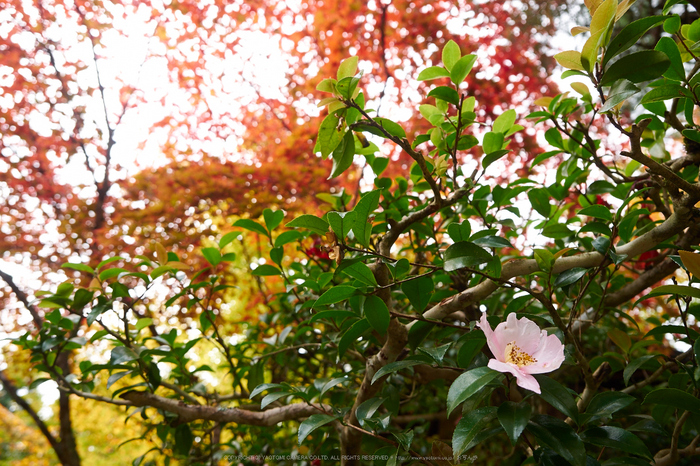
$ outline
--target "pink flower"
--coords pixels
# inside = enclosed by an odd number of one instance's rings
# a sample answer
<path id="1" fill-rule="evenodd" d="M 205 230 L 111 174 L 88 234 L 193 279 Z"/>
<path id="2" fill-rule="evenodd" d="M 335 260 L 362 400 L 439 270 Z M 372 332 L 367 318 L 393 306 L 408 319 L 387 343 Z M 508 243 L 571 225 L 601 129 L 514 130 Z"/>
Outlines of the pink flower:
<path id="1" fill-rule="evenodd" d="M 499 324 L 495 330 L 491 329 L 484 312 L 478 325 L 483 330 L 489 347 L 495 358 L 489 361 L 488 367 L 499 372 L 508 372 L 515 376 L 519 386 L 537 393 L 541 393 L 539 384 L 532 374 L 537 374 L 551 372 L 559 368 L 564 359 L 564 346 L 555 335 L 548 335 L 546 331 L 541 329 L 533 322 L 525 317 L 517 319 L 515 313 L 510 313 L 506 321 Z"/>

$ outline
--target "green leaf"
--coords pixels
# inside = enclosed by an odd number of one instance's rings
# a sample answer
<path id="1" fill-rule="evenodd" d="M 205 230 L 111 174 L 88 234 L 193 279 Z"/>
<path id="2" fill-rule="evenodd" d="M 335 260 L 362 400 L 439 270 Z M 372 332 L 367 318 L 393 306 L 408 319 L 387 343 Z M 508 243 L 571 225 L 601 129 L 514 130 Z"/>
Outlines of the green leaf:
<path id="1" fill-rule="evenodd" d="M 173 449 L 177 456 L 188 456 L 191 449 L 194 440 L 194 436 L 191 431 L 189 426 L 187 423 L 178 425 L 175 429 L 174 436 L 174 444 Z"/>
<path id="2" fill-rule="evenodd" d="M 534 375 L 540 385 L 541 393 L 539 396 L 555 408 L 572 419 L 578 424 L 578 410 L 573 396 L 559 383 L 547 376 L 543 375 Z"/>
<path id="3" fill-rule="evenodd" d="M 461 51 L 459 46 L 451 39 L 444 47 L 442 51 L 442 60 L 445 67 L 449 72 L 453 67 L 461 57 Z"/>
<path id="4" fill-rule="evenodd" d="M 586 466 L 586 453 L 584 444 L 574 430 L 567 424 L 561 420 L 549 416 L 541 415 L 535 415 L 530 421 L 527 426 L 527 430 L 534 435 L 540 444 L 554 451 L 574 466 Z"/>
<path id="5" fill-rule="evenodd" d="M 596 394 L 586 409 L 586 414 L 596 418 L 609 417 L 614 413 L 626 407 L 635 401 L 635 397 L 621 392 L 616 392 L 610 391 Z"/>
<path id="6" fill-rule="evenodd" d="M 75 263 L 64 263 L 60 268 L 64 268 L 76 270 L 89 273 L 94 275 L 94 269 L 85 264 Z"/>
<path id="7" fill-rule="evenodd" d="M 604 426 L 600 427 L 594 427 L 590 428 L 581 434 L 581 437 L 584 442 L 598 446 L 614 448 L 636 455 L 651 459 L 652 456 L 645 443 L 638 437 L 634 434 L 622 428 L 609 426 Z"/>
<path id="8" fill-rule="evenodd" d="M 654 49 L 664 52 L 672 63 L 666 73 L 664 73 L 664 77 L 671 80 L 681 82 L 685 80 L 685 72 L 679 48 L 675 41 L 669 37 L 662 37 L 657 43 Z"/>
<path id="9" fill-rule="evenodd" d="M 512 244 L 506 239 L 498 236 L 484 236 L 473 240 L 473 243 L 479 246 L 493 248 L 513 248 Z"/>
<path id="10" fill-rule="evenodd" d="M 283 210 L 279 210 L 274 211 L 268 208 L 263 211 L 263 215 L 267 230 L 271 232 L 273 230 L 280 224 L 283 219 L 285 214 Z"/>
<path id="11" fill-rule="evenodd" d="M 377 380 L 386 375 L 411 367 L 418 365 L 426 364 L 427 363 L 423 360 L 405 359 L 407 360 L 398 361 L 390 363 L 384 366 L 374 374 L 373 378 L 371 383 L 374 384 Z"/>
<path id="12" fill-rule="evenodd" d="M 583 71 L 584 69 L 581 62 L 581 53 L 577 51 L 565 51 L 554 55 L 554 58 L 560 66 L 570 70 L 579 70 Z"/>
<path id="13" fill-rule="evenodd" d="M 376 279 L 374 275 L 368 266 L 364 262 L 359 261 L 359 262 L 352 263 L 348 266 L 342 269 L 342 272 L 351 277 L 352 277 L 361 282 L 365 285 L 376 287 L 377 285 Z M 345 264 L 348 260 L 344 260 L 341 266 Z"/>
<path id="14" fill-rule="evenodd" d="M 639 88 L 629 81 L 625 79 L 619 80 L 612 86 L 604 105 L 601 109 L 601 113 L 607 112 L 616 107 L 616 106 L 630 97 L 640 92 Z"/>
<path id="15" fill-rule="evenodd" d="M 434 66 L 425 69 L 420 72 L 417 79 L 419 81 L 423 81 L 435 79 L 445 77 L 450 77 L 450 72 L 444 68 L 438 66 Z"/>
<path id="16" fill-rule="evenodd" d="M 322 311 L 315 314 L 309 319 L 309 324 L 312 324 L 316 321 L 320 319 L 332 319 L 337 321 L 339 319 L 343 320 L 347 318 L 354 318 L 359 317 L 355 313 L 351 311 L 339 310 L 329 310 L 325 311 Z"/>
<path id="17" fill-rule="evenodd" d="M 221 262 L 221 257 L 220 252 L 218 248 L 202 248 L 201 253 L 210 264 L 215 267 Z"/>
<path id="18" fill-rule="evenodd" d="M 339 125 L 340 121 L 338 117 L 334 114 L 329 114 L 324 119 L 319 127 L 318 138 L 317 144 L 323 158 L 326 159 L 336 148 L 340 143 L 345 133 L 345 129 L 344 125 Z"/>
<path id="19" fill-rule="evenodd" d="M 576 282 L 583 277 L 587 273 L 587 269 L 579 267 L 575 267 L 565 271 L 557 275 L 554 286 L 559 287 L 564 287 L 572 284 Z"/>
<path id="20" fill-rule="evenodd" d="M 355 143 L 352 131 L 345 132 L 345 134 L 341 142 L 332 153 L 333 167 L 330 175 L 328 179 L 334 178 L 340 175 L 348 169 L 353 163 L 355 152 Z"/>
<path id="21" fill-rule="evenodd" d="M 327 222 L 313 215 L 306 214 L 298 217 L 289 222 L 284 226 L 291 228 L 304 228 L 312 231 L 318 234 L 323 235 L 327 233 L 329 229 L 329 226 Z"/>
<path id="22" fill-rule="evenodd" d="M 481 432 L 485 429 L 486 425 L 494 419 L 496 415 L 497 407 L 483 407 L 469 412 L 461 418 L 453 434 L 452 444 L 453 456 L 458 457 L 465 451 L 472 440 Z"/>
<path id="23" fill-rule="evenodd" d="M 485 366 L 473 369 L 462 374 L 452 383 L 448 392 L 447 399 L 447 415 L 449 416 L 455 408 L 480 390 L 489 383 L 498 377 L 502 377 L 501 373 L 493 370 Z"/>
<path id="24" fill-rule="evenodd" d="M 434 289 L 434 285 L 430 276 L 424 276 L 401 284 L 401 289 L 408 298 L 415 311 L 422 314 L 430 300 Z"/>
<path id="25" fill-rule="evenodd" d="M 625 368 L 623 372 L 623 377 L 625 385 L 629 385 L 629 381 L 633 374 L 643 365 L 650 360 L 655 359 L 658 355 L 650 355 L 645 355 L 631 361 Z"/>
<path id="26" fill-rule="evenodd" d="M 344 78 L 351 77 L 355 75 L 357 71 L 358 58 L 357 56 L 353 56 L 342 61 L 338 68 L 337 75 L 337 80 L 339 81 Z"/>
<path id="27" fill-rule="evenodd" d="M 365 401 L 357 407 L 356 412 L 356 416 L 360 424 L 364 426 L 366 420 L 370 419 L 376 412 L 380 406 L 384 403 L 385 399 L 384 398 L 374 397 L 376 398 L 371 398 Z"/>
<path id="28" fill-rule="evenodd" d="M 499 150 L 490 153 L 485 156 L 482 161 L 482 167 L 485 169 L 497 160 L 498 160 L 511 151 L 507 149 Z"/>
<path id="29" fill-rule="evenodd" d="M 497 117 L 493 124 L 493 132 L 500 133 L 507 133 L 515 123 L 517 115 L 514 109 L 507 110 Z"/>
<path id="30" fill-rule="evenodd" d="M 700 399 L 699 399 L 688 393 L 675 388 L 663 388 L 655 390 L 648 394 L 642 404 L 656 404 L 676 408 L 682 411 L 686 410 L 696 414 L 700 414 Z"/>
<path id="31" fill-rule="evenodd" d="M 484 153 L 489 154 L 493 152 L 501 150 L 503 145 L 504 139 L 503 133 L 495 132 L 487 132 L 484 136 L 482 145 Z"/>
<path id="32" fill-rule="evenodd" d="M 250 219 L 240 219 L 234 222 L 232 226 L 236 227 L 240 227 L 253 232 L 258 233 L 264 236 L 269 237 L 268 231 L 261 225 L 255 221 Z"/>
<path id="33" fill-rule="evenodd" d="M 359 243 L 366 247 L 369 245 L 369 240 L 372 226 L 368 216 L 378 208 L 380 196 L 380 190 L 374 190 L 362 196 L 362 197 L 352 211 L 356 213 L 355 223 L 352 228 L 354 235 Z"/>
<path id="34" fill-rule="evenodd" d="M 122 346 L 116 346 L 111 352 L 109 364 L 112 365 L 119 365 L 131 361 L 138 359 L 138 357 L 134 351 L 129 348 Z"/>
<path id="35" fill-rule="evenodd" d="M 528 191 L 527 195 L 534 210 L 544 217 L 549 218 L 551 211 L 551 205 L 549 201 L 550 197 L 549 191 L 544 188 L 535 188 Z"/>
<path id="36" fill-rule="evenodd" d="M 466 267 L 473 267 L 490 261 L 494 257 L 482 248 L 473 243 L 466 241 L 460 241 L 450 246 L 445 252 L 444 256 L 445 260 L 444 265 L 444 271 L 449 272 L 454 271 Z"/>
<path id="37" fill-rule="evenodd" d="M 289 230 L 291 231 L 286 231 L 278 235 L 274 243 L 275 247 L 281 247 L 287 244 L 298 240 L 302 238 L 302 234 L 295 230 Z"/>
<path id="38" fill-rule="evenodd" d="M 364 302 L 364 315 L 375 330 L 382 335 L 386 334 L 387 330 L 388 330 L 391 317 L 388 308 L 382 299 L 375 295 L 369 295 Z"/>
<path id="39" fill-rule="evenodd" d="M 252 271 L 252 275 L 257 276 L 281 276 L 282 272 L 277 268 L 271 265 L 267 264 L 262 264 L 257 267 Z"/>
<path id="40" fill-rule="evenodd" d="M 545 249 L 535 249 L 534 253 L 534 257 L 539 268 L 544 272 L 548 273 L 550 272 L 555 261 L 556 260 L 553 254 L 549 251 Z"/>
<path id="41" fill-rule="evenodd" d="M 676 294 L 682 296 L 691 297 L 700 299 L 700 289 L 691 286 L 683 285 L 665 285 L 656 288 L 650 293 L 642 298 L 640 299 L 645 299 L 651 297 L 662 296 L 660 295 Z"/>
<path id="42" fill-rule="evenodd" d="M 608 61 L 622 52 L 628 49 L 638 41 L 649 29 L 662 23 L 668 17 L 659 15 L 647 17 L 637 20 L 629 24 L 611 41 L 606 50 L 602 63 L 604 68 Z"/>
<path id="43" fill-rule="evenodd" d="M 498 409 L 497 413 L 499 422 L 505 431 L 511 441 L 511 444 L 515 444 L 529 422 L 532 412 L 531 406 L 527 402 L 518 403 L 511 401 L 505 401 Z"/>
<path id="44" fill-rule="evenodd" d="M 349 212 L 329 212 L 327 215 L 327 219 L 333 231 L 337 236 L 339 238 L 345 238 L 354 226 L 357 213 L 351 211 Z"/>
<path id="45" fill-rule="evenodd" d="M 466 368 L 470 365 L 474 358 L 481 350 L 486 343 L 486 338 L 482 330 L 475 329 L 462 337 L 463 341 L 457 355 L 457 362 L 459 367 Z"/>
<path id="46" fill-rule="evenodd" d="M 476 55 L 470 54 L 462 57 L 456 62 L 450 71 L 450 77 L 452 82 L 457 86 L 461 84 L 472 69 L 477 59 Z"/>
<path id="47" fill-rule="evenodd" d="M 312 433 L 315 430 L 335 420 L 337 418 L 334 416 L 323 414 L 314 414 L 310 416 L 299 425 L 298 434 L 298 442 L 300 446 L 308 435 Z"/>
<path id="48" fill-rule="evenodd" d="M 314 303 L 313 308 L 326 305 L 332 304 L 343 301 L 347 299 L 354 294 L 357 290 L 355 287 L 346 285 L 338 285 L 328 290 Z"/>
<path id="49" fill-rule="evenodd" d="M 433 97 L 455 105 L 459 105 L 459 96 L 458 92 L 454 89 L 450 87 L 444 86 L 440 86 L 433 89 L 428 93 L 428 97 Z"/>
<path id="50" fill-rule="evenodd" d="M 545 227 L 542 231 L 542 235 L 546 237 L 556 239 L 560 239 L 568 237 L 572 235 L 573 233 L 566 225 L 562 224 L 553 224 Z"/>
<path id="51" fill-rule="evenodd" d="M 602 205 L 592 205 L 585 207 L 578 212 L 578 215 L 584 215 L 608 221 L 612 221 L 612 214 L 609 209 Z"/>
<path id="52" fill-rule="evenodd" d="M 403 128 L 398 124 L 391 120 L 385 118 L 375 117 L 374 120 L 377 123 L 389 134 L 398 138 L 406 138 L 406 134 Z"/>
<path id="53" fill-rule="evenodd" d="M 662 101 L 669 100 L 676 98 L 687 97 L 692 98 L 692 95 L 684 88 L 677 84 L 666 84 L 652 89 L 646 94 L 645 94 L 640 103 L 645 104 Z"/>
<path id="54" fill-rule="evenodd" d="M 291 393 L 285 391 L 270 393 L 263 398 L 260 403 L 260 409 L 264 409 L 268 406 L 281 398 L 288 397 Z"/>
<path id="55" fill-rule="evenodd" d="M 468 220 L 466 220 L 461 223 L 453 223 L 448 226 L 447 230 L 450 237 L 454 242 L 466 241 L 470 238 L 471 234 L 471 226 Z"/>
<path id="56" fill-rule="evenodd" d="M 610 66 L 605 72 L 600 82 L 601 86 L 610 86 L 620 79 L 626 79 L 634 83 L 638 83 L 658 78 L 666 72 L 670 65 L 670 59 L 662 52 L 654 50 L 646 50 L 627 55 L 621 58 Z"/>
<path id="57" fill-rule="evenodd" d="M 99 280 L 104 281 L 118 276 L 122 273 L 126 273 L 126 270 L 121 268 L 115 268 L 111 269 L 107 269 L 103 271 L 99 274 Z"/>
<path id="58" fill-rule="evenodd" d="M 356 342 L 359 337 L 372 328 L 370 322 L 365 318 L 364 318 L 354 323 L 345 333 L 341 338 L 338 344 L 338 358 L 341 358 L 343 355 L 352 344 Z"/>
<path id="59" fill-rule="evenodd" d="M 252 400 L 256 396 L 264 391 L 269 390 L 273 388 L 287 388 L 287 386 L 283 384 L 275 383 L 264 383 L 255 387 L 248 397 Z"/>

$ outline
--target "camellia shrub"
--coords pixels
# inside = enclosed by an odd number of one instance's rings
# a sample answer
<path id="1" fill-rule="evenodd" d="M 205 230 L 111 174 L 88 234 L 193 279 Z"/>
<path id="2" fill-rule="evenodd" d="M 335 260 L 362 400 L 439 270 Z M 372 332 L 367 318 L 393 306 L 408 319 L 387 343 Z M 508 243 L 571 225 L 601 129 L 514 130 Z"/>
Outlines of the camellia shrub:
<path id="1" fill-rule="evenodd" d="M 575 93 L 541 97 L 538 110 L 504 109 L 494 121 L 483 121 L 473 90 L 461 85 L 479 58 L 462 52 L 466 46 L 450 41 L 416 79 L 430 85 L 418 112 L 432 127 L 423 134 L 408 136 L 401 124 L 366 106 L 356 57 L 350 57 L 317 87 L 325 113 L 315 151 L 334 162 L 330 177 L 341 177 L 357 160 L 367 163 L 359 197 L 340 192 L 328 197 L 333 209 L 322 216 L 308 214 L 286 219 L 283 211 L 266 209 L 261 219 L 239 219 L 217 244 L 200 250 L 210 266 L 197 272 L 159 244 L 131 262 L 115 256 L 93 268 L 81 263 L 64 265 L 89 280 L 65 283 L 40 299 L 47 319 L 39 331 L 24 334 L 13 342 L 31 354 L 39 383 L 50 379 L 75 396 L 123 406 L 128 422 L 139 422 L 153 449 L 132 463 L 233 464 L 495 464 L 648 465 L 695 464 L 700 453 L 700 346 L 698 342 L 700 241 L 700 128 L 696 122 L 700 96 L 700 19 L 686 24 L 686 2 L 668 0 L 662 14 L 625 22 L 629 1 L 586 1 L 592 21 L 571 31 L 586 38 L 581 48 L 555 55 Z M 261 248 L 249 280 L 257 280 L 268 299 L 258 322 L 228 322 L 221 316 L 234 289 L 230 271 L 241 264 L 232 249 L 242 240 L 257 240 Z M 519 154 L 510 148 L 523 131 L 541 131 L 543 148 L 522 176 L 515 175 Z M 161 317 L 169 312 L 197 314 L 188 330 L 172 327 Z M 383 172 L 399 173 L 407 156 L 411 161 L 401 176 L 383 177 Z M 653 49 L 637 47 L 652 40 Z M 102 351 L 108 358 L 89 357 Z"/>

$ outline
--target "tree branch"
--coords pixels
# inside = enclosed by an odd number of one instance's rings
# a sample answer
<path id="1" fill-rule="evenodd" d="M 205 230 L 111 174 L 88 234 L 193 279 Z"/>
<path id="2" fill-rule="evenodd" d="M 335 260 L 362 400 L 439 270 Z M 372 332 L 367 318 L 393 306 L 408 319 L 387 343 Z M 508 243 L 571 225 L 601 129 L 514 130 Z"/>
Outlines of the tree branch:
<path id="1" fill-rule="evenodd" d="M 185 423 L 197 420 L 206 420 L 224 423 L 234 422 L 240 424 L 260 426 L 272 426 L 280 422 L 305 418 L 317 413 L 332 411 L 331 407 L 327 405 L 298 403 L 259 412 L 255 412 L 234 408 L 221 408 L 199 405 L 195 406 L 187 404 L 179 400 L 162 397 L 148 392 L 136 391 L 127 391 L 119 396 L 132 406 L 157 408 L 178 415 L 180 423 Z"/>

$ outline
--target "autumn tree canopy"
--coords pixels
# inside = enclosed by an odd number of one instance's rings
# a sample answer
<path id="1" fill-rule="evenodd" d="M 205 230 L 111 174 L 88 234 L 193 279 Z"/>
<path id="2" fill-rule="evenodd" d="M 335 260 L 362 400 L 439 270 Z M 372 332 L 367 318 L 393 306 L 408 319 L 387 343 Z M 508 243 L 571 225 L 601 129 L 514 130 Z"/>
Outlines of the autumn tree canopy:
<path id="1" fill-rule="evenodd" d="M 157 2 L 0 2 L 0 48 L 3 54 L 0 102 L 0 154 L 2 322 L 12 344 L 3 346 L 0 373 L 5 405 L 26 414 L 62 465 L 91 462 L 83 439 L 85 407 L 94 405 L 126 421 L 141 450 L 116 450 L 114 464 L 160 464 L 176 459 L 185 464 L 256 464 L 261 454 L 278 463 L 455 464 L 474 461 L 497 464 L 691 464 L 700 436 L 697 345 L 698 204 L 697 49 L 700 27 L 694 4 L 669 0 L 658 13 L 631 9 L 632 1 L 586 1 L 566 52 L 546 45 L 566 4 L 555 2 L 180 2 L 164 5 Z M 60 389 L 54 417 L 40 415 L 38 393 L 52 383 Z M 561 94 L 552 77 L 557 61 L 574 92 Z"/>

